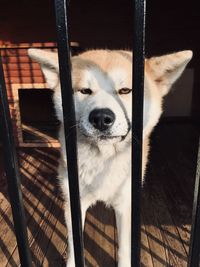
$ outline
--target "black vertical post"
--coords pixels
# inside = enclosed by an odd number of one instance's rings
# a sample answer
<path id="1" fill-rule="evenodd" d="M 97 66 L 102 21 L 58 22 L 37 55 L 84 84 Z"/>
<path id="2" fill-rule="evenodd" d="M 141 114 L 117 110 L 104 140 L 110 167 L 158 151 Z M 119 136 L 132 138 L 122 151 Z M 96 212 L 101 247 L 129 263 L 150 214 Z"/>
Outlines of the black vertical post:
<path id="1" fill-rule="evenodd" d="M 61 86 L 62 102 L 64 121 L 65 138 L 67 158 L 68 174 L 70 196 L 71 212 L 73 236 L 74 248 L 75 261 L 76 267 L 84 267 L 83 242 L 81 215 L 80 197 L 79 190 L 78 168 L 77 163 L 77 144 L 76 129 L 74 126 L 76 125 L 75 112 L 73 97 L 73 92 L 71 78 L 71 69 L 70 54 L 68 33 L 67 12 L 67 4 L 66 0 L 55 0 L 56 23 L 57 27 L 58 47 L 60 78 Z"/>
<path id="2" fill-rule="evenodd" d="M 3 68 L 2 66 L 1 55 L 0 58 L 0 129 L 3 143 L 3 147 L 6 177 L 7 178 L 8 190 L 11 205 L 16 236 L 19 254 L 20 259 L 22 267 L 30 267 L 31 263 L 30 250 L 29 252 L 27 233 L 25 216 L 21 190 L 20 185 L 20 180 L 16 153 L 13 135 L 12 128 L 10 113 L 8 104 L 6 88 L 4 78 Z"/>
<path id="3" fill-rule="evenodd" d="M 191 232 L 189 256 L 188 267 L 199 267 L 200 265 L 200 141 L 199 143 L 199 147 L 198 158 L 196 176 L 195 187 L 194 194 L 193 209 L 192 228 Z"/>
<path id="4" fill-rule="evenodd" d="M 133 90 L 132 113 L 132 222 L 131 245 L 131 267 L 140 267 L 140 247 L 141 231 L 140 227 L 141 223 L 140 206 L 141 198 L 140 193 L 141 189 L 142 173 L 142 147 L 143 125 L 143 107 L 144 85 L 144 46 L 145 24 L 145 0 L 134 0 L 134 28 L 133 51 L 133 79 L 132 84 Z"/>

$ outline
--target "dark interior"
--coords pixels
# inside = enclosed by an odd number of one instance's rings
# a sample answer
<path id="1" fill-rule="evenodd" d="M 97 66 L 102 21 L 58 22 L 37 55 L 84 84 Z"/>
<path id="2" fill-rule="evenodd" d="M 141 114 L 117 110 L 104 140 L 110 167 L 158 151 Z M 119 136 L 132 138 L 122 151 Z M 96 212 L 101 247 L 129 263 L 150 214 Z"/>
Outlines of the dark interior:
<path id="1" fill-rule="evenodd" d="M 49 140 L 53 138 L 55 139 L 59 136 L 57 136 L 59 126 L 59 122 L 56 117 L 55 111 L 52 98 L 53 94 L 52 90 L 46 89 L 19 89 L 19 102 L 21 118 L 21 123 L 33 128 L 42 133 L 47 135 L 49 138 Z M 23 131 L 23 138 L 24 142 L 37 142 L 41 139 L 36 135 L 34 135 L 34 132 L 24 130 Z"/>

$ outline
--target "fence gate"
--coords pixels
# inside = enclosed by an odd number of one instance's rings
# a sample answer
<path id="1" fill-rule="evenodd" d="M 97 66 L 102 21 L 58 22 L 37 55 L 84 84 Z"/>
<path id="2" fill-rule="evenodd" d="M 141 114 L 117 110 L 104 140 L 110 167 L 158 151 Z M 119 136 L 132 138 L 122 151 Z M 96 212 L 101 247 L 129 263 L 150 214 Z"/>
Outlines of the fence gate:
<path id="1" fill-rule="evenodd" d="M 76 267 L 84 267 L 83 243 L 83 239 L 81 217 L 81 210 L 79 194 L 77 156 L 76 129 L 71 126 L 75 125 L 75 113 L 71 80 L 71 74 L 70 55 L 68 31 L 67 14 L 68 5 L 65 0 L 55 0 L 55 8 L 57 32 L 61 89 L 66 147 L 66 151 L 68 163 L 68 170 L 73 233 L 74 250 Z M 131 250 L 132 260 L 131 267 L 140 267 L 140 197 L 142 164 L 142 136 L 143 114 L 143 97 L 144 75 L 144 42 L 145 20 L 145 0 L 135 0 L 133 3 L 133 38 L 134 42 L 133 55 L 133 79 L 132 86 L 134 89 L 134 94 L 132 116 L 134 117 L 132 134 L 137 141 L 132 143 L 132 217 Z M 22 195 L 20 187 L 20 178 L 14 141 L 8 104 L 2 64 L 0 59 L 0 121 L 5 161 L 5 168 L 12 211 L 19 254 L 22 267 L 30 267 L 32 264 L 28 242 Z M 195 191 L 192 233 L 190 251 L 189 267 L 199 267 L 200 243 L 199 235 L 200 231 L 200 199 L 199 186 L 200 164 L 199 162 L 198 167 Z M 200 162 L 200 153 L 198 160 Z"/>

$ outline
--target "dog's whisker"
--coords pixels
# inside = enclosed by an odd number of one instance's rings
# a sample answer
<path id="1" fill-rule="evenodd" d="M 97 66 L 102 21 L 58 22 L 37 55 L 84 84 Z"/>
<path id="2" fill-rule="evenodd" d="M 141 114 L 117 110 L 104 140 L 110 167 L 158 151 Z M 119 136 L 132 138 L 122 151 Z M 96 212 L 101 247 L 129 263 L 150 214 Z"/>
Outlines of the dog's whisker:
<path id="1" fill-rule="evenodd" d="M 66 137 L 67 140 L 68 138 L 72 132 L 74 128 L 78 126 L 78 124 L 74 124 L 76 125 L 71 126 L 69 131 Z"/>
<path id="2" fill-rule="evenodd" d="M 78 126 L 78 123 L 76 123 L 76 124 L 70 127 L 70 129 L 74 128 Z"/>

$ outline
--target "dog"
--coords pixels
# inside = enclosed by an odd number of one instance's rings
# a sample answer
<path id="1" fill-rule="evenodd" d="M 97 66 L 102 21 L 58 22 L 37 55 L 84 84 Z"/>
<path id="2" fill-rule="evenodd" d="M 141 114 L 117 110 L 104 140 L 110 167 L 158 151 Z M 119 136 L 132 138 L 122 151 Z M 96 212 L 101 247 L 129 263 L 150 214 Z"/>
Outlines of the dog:
<path id="1" fill-rule="evenodd" d="M 132 121 L 131 114 L 132 106 L 131 95 L 135 93 L 132 89 L 132 52 L 120 50 L 91 50 L 71 58 L 72 66 L 72 82 L 76 113 L 78 152 L 79 180 L 83 227 L 87 209 L 98 201 L 102 201 L 108 206 L 112 206 L 115 212 L 118 234 L 118 267 L 131 267 L 131 261 L 131 145 L 131 127 Z M 164 96 L 168 93 L 172 85 L 181 75 L 192 56 L 192 51 L 188 50 L 166 55 L 145 59 L 144 102 L 143 137 L 143 158 L 142 162 L 143 182 L 149 153 L 149 138 L 162 113 L 162 105 Z M 62 156 L 59 167 L 59 180 L 65 200 L 65 217 L 68 230 L 69 254 L 67 267 L 75 267 L 72 233 L 67 173 L 67 161 L 65 151 L 61 97 L 60 89 L 58 57 L 56 53 L 46 51 L 38 49 L 29 49 L 28 53 L 31 58 L 40 64 L 48 85 L 54 92 L 54 102 L 57 115 L 61 123 L 59 138 L 61 144 Z"/>

